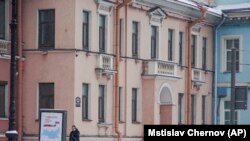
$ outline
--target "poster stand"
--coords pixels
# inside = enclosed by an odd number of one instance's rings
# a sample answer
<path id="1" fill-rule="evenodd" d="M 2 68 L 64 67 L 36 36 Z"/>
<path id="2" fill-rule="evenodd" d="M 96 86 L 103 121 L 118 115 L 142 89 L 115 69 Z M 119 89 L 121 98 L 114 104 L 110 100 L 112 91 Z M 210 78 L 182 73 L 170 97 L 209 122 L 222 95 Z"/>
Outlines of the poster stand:
<path id="1" fill-rule="evenodd" d="M 67 115 L 67 111 L 59 109 L 40 109 L 39 114 L 39 141 L 66 141 Z"/>

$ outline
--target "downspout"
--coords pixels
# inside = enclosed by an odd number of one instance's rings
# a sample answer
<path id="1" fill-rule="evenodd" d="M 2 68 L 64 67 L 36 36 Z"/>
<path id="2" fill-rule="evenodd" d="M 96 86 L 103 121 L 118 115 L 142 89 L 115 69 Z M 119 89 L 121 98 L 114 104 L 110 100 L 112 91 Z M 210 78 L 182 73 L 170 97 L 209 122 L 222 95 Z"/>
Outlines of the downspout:
<path id="1" fill-rule="evenodd" d="M 218 30 L 224 22 L 226 17 L 225 16 L 223 12 L 222 14 L 222 19 L 218 25 L 214 28 L 214 55 L 213 59 L 214 57 L 214 64 L 213 62 L 214 66 L 214 83 L 213 88 L 214 86 L 213 99 L 213 104 L 211 105 L 215 106 L 213 108 L 214 111 L 212 116 L 213 116 L 212 118 L 214 123 L 219 124 L 219 117 L 220 119 L 219 115 L 220 99 L 217 94 L 217 71 L 218 67 L 217 69 L 218 55 L 217 57 L 218 53 L 218 47 L 217 40 L 218 42 L 217 38 Z M 217 100 L 218 97 L 218 102 Z"/>
<path id="2" fill-rule="evenodd" d="M 121 141 L 121 132 L 119 130 L 119 73 L 120 75 L 119 71 L 120 53 L 120 46 L 119 48 L 120 42 L 120 37 L 119 39 L 120 33 L 120 9 L 125 6 L 130 2 L 133 0 L 124 0 L 123 3 L 119 4 L 119 0 L 117 0 L 116 15 L 116 36 L 115 41 L 116 39 L 115 56 L 115 71 L 116 69 L 115 78 L 115 109 L 114 113 L 115 119 L 114 117 L 115 123 L 115 132 L 117 135 L 118 141 Z"/>
<path id="3" fill-rule="evenodd" d="M 23 0 L 18 0 L 17 3 L 18 9 L 17 7 L 18 12 L 17 19 L 18 24 L 17 25 L 17 38 L 18 56 L 19 56 L 18 63 L 18 81 L 17 87 L 18 85 L 17 100 L 17 121 L 18 141 L 22 141 L 23 131 L 23 117 L 22 115 L 23 113 L 22 98 L 23 100 L 22 96 L 23 92 L 22 94 L 23 88 L 22 90 L 23 84 L 22 86 L 23 78 L 23 65 L 22 44 L 23 46 L 22 41 L 23 41 L 22 38 L 22 3 L 21 1 Z"/>
<path id="4" fill-rule="evenodd" d="M 189 22 L 188 29 L 188 56 L 187 60 L 188 62 L 187 71 L 186 75 L 187 73 L 187 80 L 186 78 L 187 82 L 186 84 L 187 90 L 187 99 L 186 97 L 187 102 L 186 105 L 187 103 L 186 116 L 186 122 L 187 124 L 191 124 L 191 112 L 190 114 L 191 108 L 190 103 L 192 87 L 192 81 L 191 83 L 192 79 L 191 77 L 192 75 L 192 67 L 191 60 L 192 56 L 191 47 L 191 39 L 192 33 L 191 35 L 192 28 L 194 25 L 204 20 L 206 16 L 207 10 L 207 8 L 198 5 L 199 9 L 200 7 L 201 16 L 199 17 L 195 20 L 190 23 Z"/>

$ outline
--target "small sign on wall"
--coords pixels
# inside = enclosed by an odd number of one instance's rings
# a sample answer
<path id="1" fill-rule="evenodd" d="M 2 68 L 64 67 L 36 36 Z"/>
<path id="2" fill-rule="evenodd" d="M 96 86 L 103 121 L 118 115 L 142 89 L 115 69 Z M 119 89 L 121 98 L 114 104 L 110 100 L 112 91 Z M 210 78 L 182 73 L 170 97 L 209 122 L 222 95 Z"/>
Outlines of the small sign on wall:
<path id="1" fill-rule="evenodd" d="M 74 106 L 79 107 L 81 106 L 81 101 L 80 97 L 76 97 L 75 99 L 75 103 L 76 105 Z"/>

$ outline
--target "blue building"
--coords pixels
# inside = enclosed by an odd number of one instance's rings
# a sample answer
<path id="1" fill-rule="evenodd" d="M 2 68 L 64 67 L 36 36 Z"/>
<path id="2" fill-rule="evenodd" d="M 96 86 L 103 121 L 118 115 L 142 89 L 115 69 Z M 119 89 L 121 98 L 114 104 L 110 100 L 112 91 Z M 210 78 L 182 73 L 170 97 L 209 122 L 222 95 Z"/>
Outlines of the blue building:
<path id="1" fill-rule="evenodd" d="M 233 46 L 236 50 L 236 56 L 235 63 L 236 67 L 235 84 L 237 90 L 236 94 L 236 100 L 240 99 L 243 101 L 240 109 L 235 108 L 235 117 L 234 119 L 236 124 L 250 124 L 250 0 L 217 0 L 215 4 L 217 9 L 222 11 L 225 15 L 224 20 L 220 23 L 215 30 L 215 40 L 216 44 L 215 55 L 215 59 L 216 63 L 215 68 L 215 80 L 217 80 L 215 83 L 215 122 L 218 124 L 230 124 L 230 118 L 231 90 L 231 66 L 232 62 L 231 55 Z M 247 92 L 244 95 L 244 90 Z M 238 90 L 243 90 L 243 91 L 239 92 Z"/>

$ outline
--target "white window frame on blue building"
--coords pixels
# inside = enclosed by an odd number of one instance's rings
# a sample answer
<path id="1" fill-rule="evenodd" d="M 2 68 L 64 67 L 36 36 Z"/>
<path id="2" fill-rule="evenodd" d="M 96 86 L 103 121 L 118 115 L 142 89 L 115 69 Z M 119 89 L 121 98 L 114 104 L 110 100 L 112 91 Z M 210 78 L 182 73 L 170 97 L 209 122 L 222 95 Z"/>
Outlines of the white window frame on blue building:
<path id="1" fill-rule="evenodd" d="M 221 39 L 221 72 L 229 72 L 231 71 L 227 71 L 227 56 L 226 41 L 229 40 L 234 40 L 239 39 L 239 51 L 238 49 L 239 55 L 239 71 L 236 72 L 242 72 L 242 65 L 240 65 L 242 62 L 243 55 L 242 50 L 242 36 L 240 35 L 225 35 L 227 36 L 222 36 Z M 237 54 L 237 51 L 236 52 Z"/>

